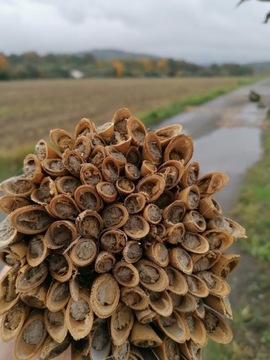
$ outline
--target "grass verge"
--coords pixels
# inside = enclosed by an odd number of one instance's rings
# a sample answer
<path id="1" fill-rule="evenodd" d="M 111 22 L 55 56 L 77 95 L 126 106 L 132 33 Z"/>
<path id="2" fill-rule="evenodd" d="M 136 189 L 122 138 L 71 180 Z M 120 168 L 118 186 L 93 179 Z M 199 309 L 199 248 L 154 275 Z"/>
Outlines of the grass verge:
<path id="1" fill-rule="evenodd" d="M 268 110 L 267 117 L 267 127 L 263 133 L 262 137 L 263 155 L 260 161 L 250 168 L 246 176 L 246 180 L 241 190 L 238 204 L 233 213 L 235 217 L 237 217 L 240 223 L 247 229 L 248 239 L 242 242 L 242 246 L 245 251 L 249 253 L 260 261 L 270 261 L 270 243 L 269 239 L 270 229 L 270 110 Z"/>
<path id="2" fill-rule="evenodd" d="M 15 152 L 15 151 L 8 154 L 0 155 L 0 182 L 13 176 L 14 176 L 18 175 L 22 173 L 23 161 L 23 160 L 27 154 L 32 153 L 34 151 L 33 147 L 27 146 L 22 148 L 19 152 Z"/>
<path id="3" fill-rule="evenodd" d="M 220 88 L 197 96 L 189 97 L 183 100 L 174 103 L 168 106 L 160 107 L 148 112 L 143 113 L 138 117 L 147 125 L 156 125 L 161 121 L 179 113 L 183 112 L 187 106 L 198 106 L 206 102 L 214 99 L 219 96 L 226 94 L 238 88 L 238 87 L 247 85 L 259 80 L 254 78 L 252 79 L 238 80 L 232 85 L 224 88 Z"/>
<path id="4" fill-rule="evenodd" d="M 224 346 L 210 341 L 204 351 L 204 359 L 211 360 L 269 360 L 270 346 L 270 333 L 269 322 L 270 318 L 268 301 L 270 293 L 268 276 L 264 272 L 269 271 L 269 265 L 268 268 L 263 265 L 259 265 L 257 271 L 253 274 L 248 287 L 243 290 L 245 299 L 242 299 L 242 306 L 237 309 L 234 309 L 234 318 L 231 324 L 234 335 L 233 341 L 229 344 Z"/>
<path id="5" fill-rule="evenodd" d="M 238 309 L 234 309 L 234 319 L 232 325 L 234 335 L 234 339 L 231 344 L 225 346 L 210 342 L 205 350 L 205 359 L 210 360 L 214 360 L 218 357 L 221 360 L 268 360 L 270 352 L 270 329 L 269 325 L 270 319 L 269 307 L 270 291 L 269 283 L 270 259 L 270 244 L 269 240 L 270 228 L 270 114 L 270 108 L 267 114 L 267 124 L 262 136 L 263 155 L 260 161 L 255 164 L 247 173 L 245 182 L 240 193 L 240 198 L 237 206 L 233 212 L 233 218 L 235 218 L 247 229 L 248 239 L 243 240 L 239 244 L 243 250 L 251 255 L 250 260 L 250 272 L 245 275 L 248 279 L 247 284 L 239 300 L 239 305 Z"/>

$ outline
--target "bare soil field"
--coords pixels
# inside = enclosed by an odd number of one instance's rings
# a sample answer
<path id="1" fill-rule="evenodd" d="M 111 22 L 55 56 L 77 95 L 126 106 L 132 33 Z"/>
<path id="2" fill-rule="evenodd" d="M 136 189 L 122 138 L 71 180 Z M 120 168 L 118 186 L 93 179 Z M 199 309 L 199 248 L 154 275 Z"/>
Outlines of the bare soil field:
<path id="1" fill-rule="evenodd" d="M 128 107 L 137 117 L 145 112 L 181 101 L 192 96 L 199 96 L 205 93 L 234 86 L 241 79 L 237 78 L 172 78 L 152 79 L 144 78 L 142 79 L 94 79 L 72 80 L 43 80 L 0 82 L 0 130 L 1 134 L 0 153 L 4 156 L 35 144 L 41 138 L 47 139 L 50 129 L 58 127 L 68 130 L 73 129 L 78 120 L 83 117 L 89 118 L 97 124 L 109 121 L 116 110 L 122 107 Z"/>

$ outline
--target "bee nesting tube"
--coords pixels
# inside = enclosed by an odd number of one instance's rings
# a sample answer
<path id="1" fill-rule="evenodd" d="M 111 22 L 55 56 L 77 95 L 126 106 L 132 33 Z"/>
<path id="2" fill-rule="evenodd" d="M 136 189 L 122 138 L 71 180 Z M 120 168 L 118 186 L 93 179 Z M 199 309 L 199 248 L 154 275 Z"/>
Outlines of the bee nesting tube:
<path id="1" fill-rule="evenodd" d="M 93 360 L 110 357 L 116 360 L 141 359 L 147 348 L 161 360 L 201 359 L 202 350 L 209 338 L 219 343 L 227 343 L 233 338 L 227 319 L 233 318 L 228 297 L 230 289 L 226 279 L 240 260 L 237 254 L 225 253 L 237 238 L 245 237 L 245 230 L 238 224 L 222 215 L 222 208 L 213 196 L 227 184 L 228 178 L 223 172 L 214 172 L 201 176 L 199 163 L 191 160 L 193 153 L 193 142 L 190 136 L 181 133 L 182 125 L 171 125 L 155 131 L 147 131 L 143 123 L 124 108 L 115 113 L 111 122 L 98 127 L 87 119 L 81 119 L 73 134 L 61 129 L 55 129 L 50 132 L 53 148 L 43 139 L 36 144 L 36 154 L 27 154 L 23 164 L 23 174 L 6 180 L 0 186 L 3 195 L 0 199 L 0 209 L 7 213 L 7 217 L 0 225 L 0 260 L 12 267 L 0 282 L 0 313 L 3 317 L 0 332 L 4 341 L 16 338 L 14 355 L 17 360 L 38 358 L 51 360 L 70 346 L 73 359 L 89 358 Z"/>

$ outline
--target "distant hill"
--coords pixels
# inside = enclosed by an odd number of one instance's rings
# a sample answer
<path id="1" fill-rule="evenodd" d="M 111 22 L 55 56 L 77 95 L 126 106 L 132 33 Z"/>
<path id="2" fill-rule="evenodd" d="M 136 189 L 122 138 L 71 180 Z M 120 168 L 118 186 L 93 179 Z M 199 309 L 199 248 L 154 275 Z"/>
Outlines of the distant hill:
<path id="1" fill-rule="evenodd" d="M 160 57 L 147 54 L 137 53 L 128 52 L 120 50 L 112 49 L 95 49 L 89 52 L 97 59 L 100 60 L 110 61 L 108 60 L 135 60 L 143 58 L 151 59 L 152 60 L 156 60 L 160 59 Z"/>

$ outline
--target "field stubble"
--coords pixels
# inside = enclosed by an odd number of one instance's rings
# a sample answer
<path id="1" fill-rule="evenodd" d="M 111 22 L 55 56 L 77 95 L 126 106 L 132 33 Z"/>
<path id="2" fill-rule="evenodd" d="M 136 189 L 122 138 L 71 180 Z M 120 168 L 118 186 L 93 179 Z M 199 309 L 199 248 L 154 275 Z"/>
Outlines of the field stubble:
<path id="1" fill-rule="evenodd" d="M 118 108 L 127 107 L 138 116 L 144 114 L 155 114 L 155 110 L 170 106 L 192 97 L 198 98 L 206 93 L 213 93 L 219 90 L 235 87 L 239 82 L 239 78 L 198 78 L 172 79 L 168 78 L 156 79 L 94 79 L 72 80 L 45 80 L 0 82 L 0 127 L 2 136 L 0 146 L 1 154 L 10 153 L 34 144 L 41 138 L 46 138 L 50 129 L 58 127 L 71 131 L 80 118 L 86 117 L 92 119 L 97 125 L 111 120 L 111 116 Z"/>

